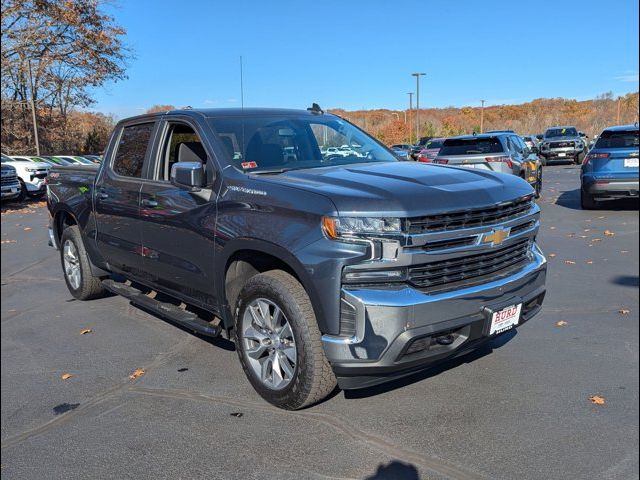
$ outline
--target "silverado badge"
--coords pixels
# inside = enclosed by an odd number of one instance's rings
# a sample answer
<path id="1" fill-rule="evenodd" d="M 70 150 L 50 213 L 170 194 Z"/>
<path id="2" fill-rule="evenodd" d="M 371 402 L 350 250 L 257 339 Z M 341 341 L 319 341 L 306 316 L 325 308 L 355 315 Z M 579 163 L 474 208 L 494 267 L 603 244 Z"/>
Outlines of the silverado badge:
<path id="1" fill-rule="evenodd" d="M 504 240 L 508 238 L 510 234 L 510 228 L 496 227 L 490 232 L 483 235 L 482 239 L 482 243 L 490 243 L 495 246 L 502 244 Z"/>

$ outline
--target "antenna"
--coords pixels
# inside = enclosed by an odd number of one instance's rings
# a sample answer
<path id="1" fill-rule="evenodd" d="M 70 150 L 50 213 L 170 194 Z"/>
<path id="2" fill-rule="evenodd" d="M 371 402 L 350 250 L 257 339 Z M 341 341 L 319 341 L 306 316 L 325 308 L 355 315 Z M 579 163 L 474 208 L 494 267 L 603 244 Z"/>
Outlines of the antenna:
<path id="1" fill-rule="evenodd" d="M 243 80 L 243 60 L 241 55 L 240 57 L 240 76 L 241 104 L 241 108 L 243 111 L 244 107 L 244 101 Z"/>

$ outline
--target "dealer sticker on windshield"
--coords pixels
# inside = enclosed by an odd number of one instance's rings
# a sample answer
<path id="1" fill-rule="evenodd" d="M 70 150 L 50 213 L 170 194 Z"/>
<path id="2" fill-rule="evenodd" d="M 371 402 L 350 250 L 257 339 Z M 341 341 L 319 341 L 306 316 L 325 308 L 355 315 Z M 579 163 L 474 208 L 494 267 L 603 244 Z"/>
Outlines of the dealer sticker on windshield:
<path id="1" fill-rule="evenodd" d="M 493 335 L 495 333 L 501 333 L 517 325 L 519 322 L 522 304 L 519 304 L 510 306 L 499 311 L 493 312 L 491 320 L 491 325 L 489 335 Z"/>

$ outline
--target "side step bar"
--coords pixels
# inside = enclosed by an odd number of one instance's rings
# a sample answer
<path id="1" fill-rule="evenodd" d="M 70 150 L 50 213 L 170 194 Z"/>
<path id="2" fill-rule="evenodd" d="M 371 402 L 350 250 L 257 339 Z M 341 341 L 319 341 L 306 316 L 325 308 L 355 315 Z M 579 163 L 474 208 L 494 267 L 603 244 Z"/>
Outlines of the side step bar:
<path id="1" fill-rule="evenodd" d="M 151 311 L 160 316 L 191 330 L 204 335 L 216 337 L 220 335 L 222 328 L 218 325 L 213 325 L 192 312 L 186 311 L 179 307 L 173 304 L 159 301 L 146 295 L 139 290 L 127 284 L 110 279 L 102 280 L 103 287 L 113 293 L 123 296 L 128 299 L 135 305 Z"/>

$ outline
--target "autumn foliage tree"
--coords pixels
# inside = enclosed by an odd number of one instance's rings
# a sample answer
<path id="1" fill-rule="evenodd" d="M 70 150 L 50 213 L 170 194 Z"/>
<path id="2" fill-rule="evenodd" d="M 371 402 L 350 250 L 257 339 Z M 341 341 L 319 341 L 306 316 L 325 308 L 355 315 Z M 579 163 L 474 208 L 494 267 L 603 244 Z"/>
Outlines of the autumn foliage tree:
<path id="1" fill-rule="evenodd" d="M 95 120 L 95 125 L 80 128 L 71 120 L 78 120 L 79 110 L 88 108 L 93 102 L 91 91 L 109 81 L 116 81 L 125 78 L 126 61 L 130 53 L 121 40 L 126 32 L 115 23 L 112 17 L 102 12 L 103 0 L 2 0 L 1 20 L 2 36 L 1 58 L 2 118 L 1 138 L 3 153 L 35 153 L 35 138 L 32 116 L 36 117 L 37 131 L 43 153 L 80 152 L 87 148 L 94 152 L 103 149 L 105 140 L 104 129 L 107 123 L 112 123 L 109 118 L 98 114 L 84 115 L 83 122 Z M 80 140 L 75 136 L 80 129 L 85 137 Z"/>

